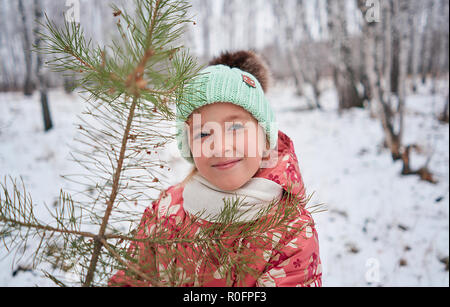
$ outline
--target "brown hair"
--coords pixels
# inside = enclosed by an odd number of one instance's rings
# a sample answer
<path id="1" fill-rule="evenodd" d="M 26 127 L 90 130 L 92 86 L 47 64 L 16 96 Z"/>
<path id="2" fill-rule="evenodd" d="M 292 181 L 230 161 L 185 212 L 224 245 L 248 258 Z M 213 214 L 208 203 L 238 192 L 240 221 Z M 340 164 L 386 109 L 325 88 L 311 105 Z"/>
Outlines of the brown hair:
<path id="1" fill-rule="evenodd" d="M 257 78 L 262 87 L 264 92 L 266 93 L 269 87 L 271 78 L 270 73 L 268 66 L 266 62 L 261 56 L 253 51 L 241 50 L 239 51 L 227 51 L 220 54 L 220 55 L 209 62 L 209 65 L 218 65 L 220 64 L 228 66 L 231 68 L 238 68 L 251 74 Z"/>

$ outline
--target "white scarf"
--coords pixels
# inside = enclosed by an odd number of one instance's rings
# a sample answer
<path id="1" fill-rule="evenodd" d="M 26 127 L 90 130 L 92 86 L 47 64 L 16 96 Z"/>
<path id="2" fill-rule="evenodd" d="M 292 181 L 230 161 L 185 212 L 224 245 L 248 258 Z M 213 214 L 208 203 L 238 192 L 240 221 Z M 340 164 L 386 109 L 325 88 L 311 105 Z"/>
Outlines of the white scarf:
<path id="1" fill-rule="evenodd" d="M 238 217 L 237 222 L 248 222 L 253 220 L 261 210 L 268 208 L 271 203 L 281 199 L 283 192 L 282 186 L 273 181 L 263 178 L 253 178 L 240 188 L 233 191 L 225 191 L 213 185 L 198 173 L 186 184 L 183 193 L 183 197 L 184 201 L 183 206 L 185 211 L 193 215 L 199 216 L 207 221 L 214 222 L 224 207 L 224 199 L 232 201 L 239 197 Z"/>

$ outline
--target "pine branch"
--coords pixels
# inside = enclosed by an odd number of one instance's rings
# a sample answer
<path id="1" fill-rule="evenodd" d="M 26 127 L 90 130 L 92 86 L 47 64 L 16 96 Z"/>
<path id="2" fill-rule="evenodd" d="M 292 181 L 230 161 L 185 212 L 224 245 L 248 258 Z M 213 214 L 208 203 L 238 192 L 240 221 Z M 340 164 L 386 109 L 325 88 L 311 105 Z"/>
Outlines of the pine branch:
<path id="1" fill-rule="evenodd" d="M 158 0 L 136 0 L 136 16 L 131 16 L 125 10 L 113 12 L 115 16 L 124 20 L 129 26 L 125 29 L 118 20 L 117 25 L 122 41 L 113 41 L 110 47 L 92 47 L 92 41 L 87 39 L 80 25 L 66 21 L 61 29 L 46 15 L 40 36 L 44 44 L 34 50 L 49 56 L 48 66 L 56 72 L 74 71 L 79 77 L 77 82 L 83 93 L 91 95 L 85 102 L 93 107 L 84 114 L 83 125 L 78 126 L 84 138 L 78 142 L 91 151 L 75 149 L 73 157 L 90 175 L 82 174 L 83 180 L 77 181 L 88 188 L 79 194 L 86 196 L 93 201 L 78 203 L 79 216 L 69 216 L 69 224 L 62 211 L 53 215 L 55 226 L 40 222 L 34 217 L 31 196 L 26 204 L 17 197 L 22 195 L 14 185 L 14 197 L 9 198 L 9 188 L 4 186 L 5 199 L 1 199 L 0 221 L 4 244 L 7 236 L 18 247 L 26 243 L 29 237 L 38 235 L 39 245 L 34 259 L 46 258 L 43 253 L 37 253 L 43 247 L 50 248 L 51 244 L 58 244 L 55 240 L 61 239 L 63 246 L 71 245 L 71 249 L 62 249 L 58 258 L 75 257 L 87 261 L 88 265 L 78 263 L 87 273 L 82 283 L 86 286 L 93 284 L 97 266 L 110 266 L 110 261 L 103 252 L 102 247 L 115 257 L 118 253 L 111 253 L 111 246 L 103 243 L 109 240 L 127 240 L 133 237 L 127 233 L 123 234 L 111 225 L 113 209 L 122 216 L 119 220 L 129 219 L 134 222 L 139 214 L 115 208 L 123 202 L 136 202 L 138 197 L 145 196 L 143 191 L 128 195 L 123 191 L 138 188 L 130 183 L 136 182 L 141 190 L 155 189 L 154 184 L 160 182 L 154 174 L 161 175 L 158 170 L 161 163 L 142 161 L 148 151 L 162 146 L 175 137 L 162 130 L 164 121 L 175 118 L 172 107 L 183 90 L 184 85 L 196 75 L 200 69 L 192 58 L 180 47 L 172 46 L 182 34 L 182 25 L 190 20 L 186 17 L 189 5 L 186 1 Z M 146 170 L 149 181 L 143 176 L 126 176 L 127 171 L 134 170 Z M 99 226 L 98 233 L 79 230 L 86 224 Z M 86 116 L 93 118 L 95 123 L 85 121 Z M 97 204 L 105 204 L 107 208 L 98 208 Z M 99 122 L 104 128 L 99 129 Z M 89 213 L 81 215 L 82 211 Z"/>
<path id="2" fill-rule="evenodd" d="M 135 109 L 138 102 L 138 98 L 134 97 L 133 100 L 128 118 L 126 127 L 122 141 L 122 144 L 115 175 L 113 179 L 113 185 L 112 189 L 111 194 L 107 203 L 107 208 L 104 215 L 98 236 L 97 236 L 88 272 L 84 286 L 90 286 L 93 278 L 101 248 L 101 241 L 104 237 L 108 223 L 112 210 L 118 191 L 120 177 L 121 175 L 124 158 L 130 131 L 134 116 Z"/>
<path id="3" fill-rule="evenodd" d="M 310 199 L 291 194 L 284 202 L 275 202 L 256 216 L 254 222 L 240 222 L 243 213 L 237 211 L 242 202 L 238 199 L 227 202 L 215 222 L 195 233 L 191 233 L 201 220 L 201 215 L 195 216 L 171 229 L 168 217 L 160 217 L 153 232 L 144 237 L 136 237 L 135 225 L 140 216 L 139 211 L 126 209 L 126 204 L 152 201 L 153 197 L 147 196 L 146 191 L 158 188 L 163 174 L 164 162 L 150 159 L 151 153 L 175 138 L 169 131 L 172 126 L 166 122 L 175 119 L 174 103 L 182 105 L 191 103 L 190 99 L 205 99 L 192 88 L 186 85 L 195 80 L 201 68 L 177 42 L 182 34 L 183 24 L 191 21 L 187 17 L 188 2 L 179 0 L 136 0 L 135 16 L 113 5 L 120 41 L 112 41 L 110 46 L 93 48 L 79 25 L 66 22 L 61 30 L 46 16 L 46 33 L 41 33 L 45 45 L 38 51 L 54 57 L 47 64 L 57 71 L 73 71 L 80 75 L 78 82 L 83 94 L 89 94 L 85 102 L 87 107 L 78 126 L 81 137 L 76 139 L 81 148 L 75 148 L 71 154 L 73 160 L 83 167 L 84 174 L 63 176 L 84 187 L 78 194 L 87 198 L 77 202 L 61 191 L 60 203 L 52 217 L 54 223 L 43 223 L 34 216 L 31 198 L 13 182 L 12 194 L 6 183 L 2 184 L 3 192 L 0 196 L 0 229 L 5 246 L 25 246 L 29 238 L 39 239 L 33 262 L 48 261 L 59 267 L 79 274 L 82 286 L 100 285 L 109 279 L 111 269 L 123 269 L 141 281 L 156 286 L 172 285 L 180 286 L 192 283 L 201 284 L 208 277 L 189 273 L 196 271 L 199 259 L 225 276 L 231 285 L 234 281 L 229 271 L 234 270 L 239 278 L 258 273 L 250 266 L 259 258 L 247 250 L 243 244 L 245 240 L 261 248 L 270 241 L 266 232 L 295 233 L 301 230 L 292 220 Z M 65 282 L 46 272 L 45 275 L 59 285 L 64 286 Z M 123 229 L 123 222 L 130 223 L 128 231 Z M 140 260 L 151 257 L 150 264 Z M 139 252 L 135 246 L 141 246 L 145 249 Z M 129 244 L 133 247 L 129 249 L 123 247 Z M 78 181 L 72 177 L 82 177 Z M 156 215 L 148 218 L 156 219 Z"/>
<path id="4" fill-rule="evenodd" d="M 34 250 L 33 264 L 40 262 L 40 259 L 44 257 L 49 247 L 53 244 L 56 237 L 66 236 L 70 246 L 78 237 L 94 238 L 95 234 L 80 230 L 78 213 L 80 216 L 83 209 L 75 206 L 71 198 L 65 193 L 61 191 L 60 195 L 59 204 L 54 213 L 47 207 L 47 211 L 51 215 L 56 226 L 40 221 L 34 214 L 34 205 L 30 196 L 26 191 L 25 185 L 22 180 L 20 187 L 17 181 L 10 178 L 12 189 L 5 178 L 4 182 L 0 182 L 1 189 L 0 198 L 0 222 L 3 244 L 8 251 L 17 250 L 25 250 L 29 236 L 30 237 L 39 239 L 39 244 Z"/>
<path id="5" fill-rule="evenodd" d="M 159 274 L 158 284 L 166 286 L 183 286 L 190 285 L 195 282 L 199 285 L 205 284 L 210 276 L 203 276 L 198 273 L 192 274 L 196 269 L 199 260 L 210 270 L 223 272 L 223 277 L 227 279 L 230 286 L 241 282 L 248 276 L 258 277 L 259 272 L 252 268 L 252 264 L 263 261 L 261 257 L 248 250 L 247 244 L 251 244 L 254 248 L 266 249 L 267 245 L 274 246 L 275 251 L 281 248 L 284 243 L 276 236 L 270 240 L 268 236 L 268 232 L 276 232 L 288 237 L 298 235 L 309 224 L 305 223 L 299 226 L 295 221 L 301 211 L 309 201 L 312 195 L 308 197 L 292 194 L 290 188 L 285 201 L 275 201 L 266 208 L 259 211 L 252 222 L 240 222 L 241 218 L 247 212 L 239 212 L 238 207 L 242 206 L 243 201 L 238 198 L 225 202 L 222 212 L 215 219 L 215 223 L 203 224 L 197 233 L 193 233 L 198 227 L 198 223 L 205 218 L 201 213 L 182 222 L 173 229 L 169 221 L 169 217 L 162 217 L 158 220 L 151 216 L 145 217 L 150 225 L 156 223 L 151 233 L 146 233 L 146 238 L 138 238 L 129 241 L 136 245 L 131 250 L 123 254 L 123 257 L 140 265 L 142 271 L 148 272 L 149 268 L 139 260 L 140 255 L 145 255 L 160 265 L 152 269 L 153 274 Z M 152 246 L 157 246 L 157 255 L 151 252 Z M 152 281 L 139 279 L 141 283 L 147 281 L 151 285 L 155 285 Z M 233 272 L 238 276 L 235 280 L 228 272 Z M 168 264 L 165 269 L 161 264 Z M 323 205 L 314 205 L 318 208 Z M 212 217 L 206 217 L 209 221 Z"/>
<path id="6" fill-rule="evenodd" d="M 141 278 L 145 280 L 151 281 L 153 285 L 158 286 L 160 286 L 159 285 L 158 281 L 151 277 L 140 271 L 140 268 L 134 265 L 130 262 L 127 263 L 113 248 L 111 248 L 105 239 L 101 239 L 100 241 L 105 248 L 113 255 L 115 259 L 125 266 L 134 273 Z"/>

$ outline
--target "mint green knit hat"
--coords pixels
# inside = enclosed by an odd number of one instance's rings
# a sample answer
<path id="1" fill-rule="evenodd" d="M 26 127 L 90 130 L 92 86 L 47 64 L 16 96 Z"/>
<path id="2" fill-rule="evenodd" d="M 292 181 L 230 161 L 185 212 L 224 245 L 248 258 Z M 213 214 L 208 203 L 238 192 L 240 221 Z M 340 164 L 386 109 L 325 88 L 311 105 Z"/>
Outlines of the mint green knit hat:
<path id="1" fill-rule="evenodd" d="M 270 149 L 275 149 L 278 142 L 278 128 L 275 116 L 269 102 L 266 98 L 262 87 L 258 80 L 253 75 L 238 68 L 233 68 L 223 65 L 215 65 L 208 67 L 201 72 L 197 78 L 187 85 L 181 99 L 177 105 L 176 123 L 177 127 L 177 137 L 178 147 L 183 157 L 189 162 L 194 164 L 188 140 L 188 127 L 186 122 L 190 115 L 197 109 L 210 104 L 221 102 L 227 102 L 240 106 L 252 114 L 255 119 L 259 122 L 260 126 L 264 129 L 270 145 Z"/>

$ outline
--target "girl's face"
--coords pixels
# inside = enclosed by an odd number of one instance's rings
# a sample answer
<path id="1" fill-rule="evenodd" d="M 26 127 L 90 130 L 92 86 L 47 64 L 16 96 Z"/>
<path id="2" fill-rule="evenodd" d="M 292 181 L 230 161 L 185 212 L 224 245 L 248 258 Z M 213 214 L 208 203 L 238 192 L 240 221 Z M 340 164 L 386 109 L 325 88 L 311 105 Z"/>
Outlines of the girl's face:
<path id="1" fill-rule="evenodd" d="M 212 184 L 225 191 L 232 191 L 241 187 L 251 179 L 259 169 L 262 161 L 263 153 L 267 144 L 264 131 L 257 121 L 251 114 L 241 107 L 230 103 L 217 103 L 208 105 L 196 110 L 189 118 L 187 122 L 189 126 L 189 144 L 195 164 L 199 173 Z"/>

